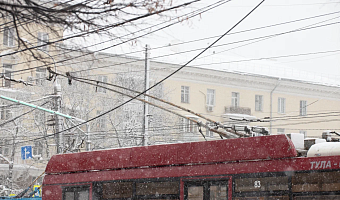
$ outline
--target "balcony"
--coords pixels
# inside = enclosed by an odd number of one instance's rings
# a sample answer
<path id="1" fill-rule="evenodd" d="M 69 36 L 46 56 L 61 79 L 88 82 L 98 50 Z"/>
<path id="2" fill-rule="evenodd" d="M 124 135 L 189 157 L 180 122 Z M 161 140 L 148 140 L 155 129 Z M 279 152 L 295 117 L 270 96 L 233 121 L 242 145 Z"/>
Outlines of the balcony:
<path id="1" fill-rule="evenodd" d="M 225 113 L 240 114 L 251 115 L 251 108 L 245 107 L 235 107 L 231 106 L 229 107 L 225 107 Z"/>

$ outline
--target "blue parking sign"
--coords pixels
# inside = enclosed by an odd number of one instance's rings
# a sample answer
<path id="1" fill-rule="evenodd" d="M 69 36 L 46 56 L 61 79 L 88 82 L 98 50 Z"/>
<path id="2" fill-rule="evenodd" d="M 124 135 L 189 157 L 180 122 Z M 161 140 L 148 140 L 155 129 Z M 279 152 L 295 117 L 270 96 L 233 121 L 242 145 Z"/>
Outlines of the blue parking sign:
<path id="1" fill-rule="evenodd" d="M 32 146 L 24 146 L 22 147 L 21 148 L 21 158 L 24 160 L 28 159 L 32 159 Z"/>

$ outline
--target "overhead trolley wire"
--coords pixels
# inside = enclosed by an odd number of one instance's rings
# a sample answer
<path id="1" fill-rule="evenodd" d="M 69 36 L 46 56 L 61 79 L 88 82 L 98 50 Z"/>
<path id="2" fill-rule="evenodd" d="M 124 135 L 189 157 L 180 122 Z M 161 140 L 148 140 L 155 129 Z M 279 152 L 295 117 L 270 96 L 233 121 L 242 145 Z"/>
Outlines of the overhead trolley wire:
<path id="1" fill-rule="evenodd" d="M 161 80 L 150 87 L 146 90 L 140 93 L 132 98 L 109 110 L 104 112 L 103 113 L 84 122 L 72 127 L 58 132 L 53 134 L 49 134 L 49 135 L 24 141 L 18 142 L 15 144 L 42 139 L 46 137 L 54 136 L 71 129 L 85 124 L 96 119 L 101 117 L 113 111 L 130 102 L 134 100 L 148 91 L 152 89 L 166 80 L 178 72 L 189 64 L 194 60 L 197 58 L 214 45 L 225 36 L 238 25 L 245 19 L 262 4 L 265 0 L 263 0 L 246 15 L 239 21 L 216 40 L 205 49 L 201 52 L 188 61 L 188 62 Z M 210 130 L 213 131 L 213 130 L 214 129 Z"/>
<path id="2" fill-rule="evenodd" d="M 32 50 L 36 48 L 40 48 L 44 46 L 60 42 L 70 39 L 87 35 L 104 31 L 108 29 L 109 29 L 121 26 L 128 23 L 138 20 L 148 17 L 158 14 L 168 11 L 172 10 L 185 6 L 189 5 L 195 2 L 200 1 L 198 0 L 193 0 L 193 1 L 185 3 L 158 11 L 157 12 L 149 13 L 145 14 L 141 16 L 135 17 L 125 21 L 107 25 L 101 28 L 95 29 L 97 30 L 92 30 L 84 33 L 80 33 L 75 35 L 59 39 L 52 42 L 48 42 L 45 44 L 38 45 L 34 47 L 30 47 L 25 49 L 19 50 L 15 52 L 11 52 L 6 54 L 0 55 L 0 58 L 6 56 L 13 55 L 17 53 L 26 52 L 24 51 Z"/>
<path id="3" fill-rule="evenodd" d="M 179 21 L 175 21 L 177 22 L 172 23 L 152 31 L 133 38 L 127 40 L 119 43 L 112 46 L 106 47 L 99 50 L 88 52 L 84 55 L 82 55 L 74 57 L 67 59 L 65 59 L 61 61 L 57 61 L 56 63 L 61 63 L 78 58 L 98 52 L 117 46 L 134 40 L 145 36 L 158 31 L 179 23 L 181 22 Z M 228 1 L 222 0 L 222 1 L 218 1 L 222 3 L 220 3 L 216 5 L 212 4 L 212 5 L 205 7 L 209 9 L 202 11 L 200 11 L 201 9 L 197 10 L 199 11 L 191 12 L 191 13 L 195 13 L 191 16 L 187 17 L 190 18 L 191 18 L 201 14 L 201 13 L 206 12 L 223 4 L 232 0 L 226 0 Z M 19 72 L 26 71 L 28 71 L 32 69 L 39 68 L 52 65 L 53 63 L 45 65 L 46 64 L 28 69 L 24 69 L 20 70 L 12 71 L 12 74 Z M 168 22 L 163 22 L 156 25 L 139 30 L 133 33 L 130 33 L 122 37 L 125 37 L 132 34 L 135 34 L 141 31 L 150 29 L 151 28 Z M 74 51 L 77 52 L 79 51 L 77 50 L 70 50 L 72 51 L 62 53 L 57 55 L 53 55 L 56 56 L 66 54 Z M 40 48 L 37 46 L 35 47 L 31 47 L 34 48 Z M 182 17 L 187 15 L 189 14 L 185 14 L 185 15 L 179 17 Z M 87 46 L 87 48 L 92 46 L 94 45 L 89 45 L 91 46 Z M 47 59 L 50 57 L 44 57 Z M 99 42 L 98 44 L 94 44 L 96 45 L 100 44 Z M 118 38 L 113 38 L 116 39 L 120 39 Z M 175 20 L 176 18 L 172 19 Z M 197 13 L 194 12 L 199 12 Z M 19 63 L 22 64 L 24 63 Z"/>
<path id="4" fill-rule="evenodd" d="M 274 34 L 270 35 L 253 38 L 237 41 L 224 44 L 217 45 L 212 48 L 215 48 L 228 45 L 240 43 L 248 41 L 263 39 L 270 39 L 270 38 L 282 35 L 296 32 L 301 31 L 313 29 L 331 25 L 339 24 L 340 22 L 336 22 L 332 23 L 315 26 L 296 29 L 289 31 Z M 132 61 L 124 62 L 112 65 L 108 65 L 87 69 L 75 71 L 73 73 L 88 71 L 110 67 L 120 65 L 134 63 L 139 61 L 143 61 L 145 59 L 136 59 Z M 190 52 L 198 51 L 203 49 L 205 48 L 198 48 L 196 49 L 190 50 L 169 54 L 168 54 L 152 57 L 149 59 L 155 59 L 170 56 L 177 55 Z M 244 45 L 239 46 L 226 50 L 223 51 L 223 52 L 242 47 L 253 43 L 249 43 Z M 250 60 L 233 61 L 225 62 L 226 63 L 251 61 L 254 61 L 252 59 Z M 14 71 L 11 73 L 13 74 L 17 72 L 25 71 L 28 70 L 33 69 L 35 68 L 31 68 L 29 69 Z M 82 63 L 85 61 L 77 61 L 79 62 L 71 63 L 73 64 Z M 87 60 L 84 62 L 94 61 L 99 59 L 93 59 L 91 60 Z M 212 65 L 216 63 L 209 63 L 207 64 L 203 64 L 206 65 Z M 37 66 L 36 68 L 41 67 L 47 65 Z M 204 57 L 211 56 L 209 55 L 205 56 L 201 57 L 203 58 Z M 267 59 L 265 58 L 260 58 L 259 60 L 263 59 Z M 125 73 L 123 72 L 119 72 L 119 73 L 116 74 Z M 151 71 L 156 70 L 155 68 Z M 115 74 L 116 73 L 109 73 L 111 74 Z M 105 58 L 100 58 L 100 59 L 104 59 Z M 201 66 L 199 65 L 194 65 L 197 66 Z M 254 42 L 258 42 L 260 41 L 256 41 Z M 224 63 L 223 61 L 221 64 Z M 220 53 L 222 52 L 217 52 Z M 166 69 L 168 68 L 163 68 Z"/>

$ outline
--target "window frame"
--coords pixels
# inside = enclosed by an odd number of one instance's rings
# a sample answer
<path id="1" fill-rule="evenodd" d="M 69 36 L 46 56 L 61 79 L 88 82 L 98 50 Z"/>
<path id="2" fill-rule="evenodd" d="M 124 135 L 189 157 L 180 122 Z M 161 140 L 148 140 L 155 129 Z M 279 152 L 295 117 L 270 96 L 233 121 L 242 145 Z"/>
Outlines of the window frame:
<path id="1" fill-rule="evenodd" d="M 88 198 L 87 200 L 91 199 L 90 198 L 90 186 L 88 185 L 78 185 L 74 186 L 68 186 L 62 187 L 62 199 L 65 200 L 66 200 L 66 196 L 65 198 L 66 192 L 73 192 L 75 194 L 75 192 L 84 191 L 88 191 Z M 74 195 L 74 199 L 72 200 L 81 200 L 78 198 L 76 198 L 76 195 Z"/>
<path id="2" fill-rule="evenodd" d="M 42 68 L 38 67 L 40 68 L 36 68 L 36 84 L 39 85 L 44 85 L 46 77 L 46 73 L 47 74 L 46 68 Z"/>
<path id="3" fill-rule="evenodd" d="M 255 95 L 255 111 L 257 111 L 262 112 L 263 110 L 263 95 Z"/>
<path id="4" fill-rule="evenodd" d="M 190 97 L 190 90 L 189 86 L 181 86 L 181 103 L 189 103 Z"/>
<path id="5" fill-rule="evenodd" d="M 48 52 L 49 48 L 47 47 L 49 46 L 44 44 L 47 44 L 49 41 L 49 34 L 45 32 L 38 32 L 37 41 L 37 45 L 42 47 L 38 47 L 40 51 L 41 50 L 45 52 Z M 44 45 L 46 46 L 43 46 L 40 45 Z"/>
<path id="6" fill-rule="evenodd" d="M 13 64 L 5 63 L 3 63 L 2 68 L 2 75 L 5 75 L 6 77 L 11 79 L 12 78 Z M 10 80 L 3 79 L 2 82 L 2 86 L 4 87 L 11 88 L 11 84 L 12 85 Z"/>
<path id="7" fill-rule="evenodd" d="M 6 46 L 10 47 L 14 47 L 15 45 L 15 29 L 7 26 L 5 28 L 4 26 L 3 37 L 3 44 Z"/>
<path id="8" fill-rule="evenodd" d="M 106 83 L 108 83 L 108 76 L 104 76 L 100 75 L 98 77 L 98 81 Z M 97 92 L 102 93 L 106 93 L 106 89 L 104 88 L 98 87 L 97 90 Z M 99 85 L 102 85 L 102 83 L 99 83 Z"/>
<path id="9" fill-rule="evenodd" d="M 300 100 L 300 113 L 299 111 L 300 116 L 306 116 L 307 114 L 307 101 L 305 100 Z"/>
<path id="10" fill-rule="evenodd" d="M 240 93 L 238 92 L 232 92 L 231 97 L 231 106 L 234 107 L 239 107 L 240 105 Z"/>
<path id="11" fill-rule="evenodd" d="M 97 119 L 97 128 L 99 129 L 103 129 L 107 128 L 107 122 L 106 115 L 102 116 Z M 101 114 L 103 112 L 99 110 L 96 111 L 97 116 Z"/>
<path id="12" fill-rule="evenodd" d="M 286 98 L 280 97 L 278 97 L 278 113 L 283 114 L 285 114 L 286 110 Z"/>
<path id="13" fill-rule="evenodd" d="M 214 107 L 216 102 L 216 93 L 215 89 L 207 89 L 207 94 L 206 99 L 207 97 L 206 102 L 207 106 L 211 106 Z"/>

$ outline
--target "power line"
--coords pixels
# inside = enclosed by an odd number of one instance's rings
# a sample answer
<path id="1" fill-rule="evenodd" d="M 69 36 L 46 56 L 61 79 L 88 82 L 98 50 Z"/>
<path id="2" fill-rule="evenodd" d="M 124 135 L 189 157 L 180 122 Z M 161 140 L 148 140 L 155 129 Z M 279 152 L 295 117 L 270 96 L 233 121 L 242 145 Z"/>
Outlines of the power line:
<path id="1" fill-rule="evenodd" d="M 232 27 L 216 40 L 211 44 L 204 50 L 198 54 L 190 60 L 185 64 L 164 78 L 160 81 L 155 84 L 146 90 L 140 93 L 129 100 L 103 113 L 84 122 L 72 127 L 59 132 L 42 137 L 29 140 L 23 142 L 25 142 L 32 141 L 43 138 L 56 135 L 69 130 L 76 127 L 83 125 L 98 118 L 103 116 L 115 110 L 128 103 L 142 95 L 146 92 L 152 89 L 172 76 L 188 65 L 190 63 L 205 52 L 207 50 L 217 43 L 220 40 L 227 34 L 232 30 L 245 19 L 262 4 L 265 0 L 263 0 L 245 16 Z"/>
<path id="2" fill-rule="evenodd" d="M 127 40 L 119 43 L 112 46 L 103 48 L 99 50 L 92 52 L 88 52 L 83 55 L 78 56 L 67 59 L 65 59 L 61 61 L 55 62 L 57 63 L 61 63 L 78 58 L 83 57 L 90 54 L 108 49 L 134 40 L 145 36 L 146 35 L 153 33 L 181 22 L 179 21 L 175 21 L 177 22 L 172 23 L 157 29 L 133 38 Z M 212 4 L 212 5 L 205 7 L 208 8 L 207 10 L 199 12 L 200 10 L 193 12 L 192 16 L 187 17 L 190 18 L 191 18 L 196 16 L 204 12 L 206 12 L 225 3 L 231 1 L 229 0 L 227 1 L 223 0 L 218 2 L 222 2 L 216 5 Z M 12 73 L 20 72 L 42 67 L 52 65 L 50 64 L 46 65 L 46 64 L 39 66 L 28 69 L 19 70 L 15 71 L 12 71 Z M 125 37 L 132 34 L 135 34 L 143 30 L 147 30 L 153 27 L 155 26 L 153 26 L 136 31 L 138 32 L 128 34 L 122 37 Z M 154 25 L 157 26 L 167 22 L 163 22 L 156 25 Z M 67 53 L 69 53 L 77 50 L 72 50 Z M 62 54 L 58 54 L 61 55 L 66 54 L 64 51 Z M 96 45 L 100 44 L 102 43 L 98 43 Z M 88 46 L 87 48 L 90 47 L 92 46 Z M 188 14 L 183 15 L 184 16 Z M 194 13 L 197 12 L 199 13 Z M 34 47 L 37 48 L 39 47 Z M 44 57 L 47 58 L 49 57 Z"/>

